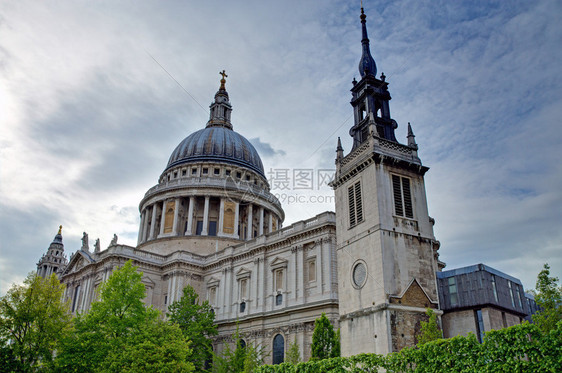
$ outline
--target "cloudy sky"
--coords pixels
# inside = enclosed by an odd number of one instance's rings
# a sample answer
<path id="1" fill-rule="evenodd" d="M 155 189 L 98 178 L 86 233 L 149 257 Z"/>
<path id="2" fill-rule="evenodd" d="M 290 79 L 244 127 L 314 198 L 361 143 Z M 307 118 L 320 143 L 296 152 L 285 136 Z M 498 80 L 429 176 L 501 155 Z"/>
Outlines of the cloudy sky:
<path id="1" fill-rule="evenodd" d="M 346 153 L 352 146 L 348 131 L 352 123 L 349 88 L 357 72 L 360 50 L 359 0 L 214 1 L 47 2 L 3 1 L 0 8 L 0 295 L 32 270 L 62 224 L 66 252 L 78 250 L 83 231 L 88 232 L 92 243 L 98 236 L 104 249 L 115 232 L 121 243 L 136 244 L 139 218 L 138 203 L 162 172 L 173 149 L 184 137 L 206 125 L 208 107 L 219 85 L 219 71 L 226 69 L 235 130 L 250 139 L 260 153 L 268 176 L 279 177 L 286 170 L 292 184 L 295 169 L 333 170 L 337 136 L 341 136 Z M 548 1 L 364 1 L 373 56 L 390 84 L 392 117 L 400 124 L 396 136 L 405 143 L 407 123 L 412 122 L 422 161 L 432 169 L 425 176 L 430 215 L 436 219 L 435 234 L 441 242 L 441 259 L 451 268 L 482 262 L 521 279 L 526 288 L 532 288 L 543 263 L 550 262 L 554 274 L 562 277 L 562 134 L 561 3 Z M 284 204 L 287 225 L 333 208 L 330 189 L 315 180 L 314 190 L 274 189 Z M 293 202 L 304 195 L 304 203 Z"/>

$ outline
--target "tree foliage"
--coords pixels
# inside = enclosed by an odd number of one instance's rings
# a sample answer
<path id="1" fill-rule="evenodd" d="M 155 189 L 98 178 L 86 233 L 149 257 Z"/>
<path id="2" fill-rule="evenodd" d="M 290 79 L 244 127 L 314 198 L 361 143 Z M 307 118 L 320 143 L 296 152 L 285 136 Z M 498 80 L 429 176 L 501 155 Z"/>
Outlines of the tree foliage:
<path id="1" fill-rule="evenodd" d="M 286 354 L 285 360 L 287 363 L 294 364 L 301 362 L 300 347 L 295 338 L 295 341 L 288 346 L 288 350 Z"/>
<path id="2" fill-rule="evenodd" d="M 442 332 L 439 328 L 437 321 L 437 316 L 435 312 L 431 308 L 427 308 L 425 313 L 429 316 L 429 320 L 427 322 L 423 321 L 421 323 L 421 332 L 418 338 L 418 347 L 428 342 L 443 338 Z"/>
<path id="3" fill-rule="evenodd" d="M 314 360 L 294 365 L 286 362 L 278 365 L 265 365 L 257 368 L 255 373 L 277 373 L 378 372 L 384 369 L 389 373 L 442 372 L 562 372 L 562 361 L 560 353 L 562 349 L 562 320 L 548 333 L 544 333 L 534 324 L 525 323 L 508 328 L 487 332 L 481 345 L 475 335 L 459 336 L 449 339 L 440 339 L 423 344 L 419 347 L 405 348 L 400 351 L 383 356 L 376 354 L 361 354 L 345 358 L 338 357 L 322 360 Z"/>
<path id="4" fill-rule="evenodd" d="M 181 299 L 175 302 L 170 305 L 168 315 L 170 322 L 177 324 L 185 337 L 191 341 L 192 350 L 191 361 L 194 363 L 196 372 L 204 371 L 205 364 L 212 359 L 212 336 L 217 335 L 217 328 L 214 322 L 214 314 L 208 300 L 200 303 L 197 294 L 193 288 L 188 285 L 183 290 L 183 295 Z"/>
<path id="5" fill-rule="evenodd" d="M 12 369 L 16 371 L 32 371 L 51 366 L 53 354 L 57 343 L 67 332 L 70 326 L 70 317 L 67 303 L 62 302 L 65 286 L 61 284 L 54 274 L 45 279 L 31 272 L 22 285 L 13 285 L 6 295 L 0 298 L 0 345 L 2 349 L 2 369 Z"/>
<path id="6" fill-rule="evenodd" d="M 322 313 L 321 317 L 315 320 L 315 326 L 312 338 L 312 359 L 320 360 L 339 356 L 340 352 L 339 343 L 339 333 L 336 334 L 331 323 L 324 313 Z"/>
<path id="7" fill-rule="evenodd" d="M 550 277 L 550 267 L 548 264 L 544 264 L 543 270 L 538 275 L 536 285 L 536 293 L 535 300 L 540 310 L 532 316 L 533 322 L 544 332 L 548 332 L 556 328 L 556 324 L 562 319 L 562 288 L 558 284 L 559 279 L 556 277 Z"/>
<path id="8" fill-rule="evenodd" d="M 239 331 L 239 327 L 237 326 L 232 338 L 237 343 L 234 351 L 229 344 L 225 344 L 224 350 L 219 354 L 214 354 L 212 373 L 238 373 L 242 372 L 247 373 L 251 373 L 255 372 L 257 368 L 263 364 L 263 359 L 265 356 L 264 349 L 251 343 L 243 344 Z"/>
<path id="9" fill-rule="evenodd" d="M 62 341 L 57 359 L 57 366 L 60 371 L 69 372 L 147 372 L 151 371 L 170 372 L 192 372 L 193 366 L 187 359 L 190 352 L 189 344 L 177 326 L 171 326 L 158 319 L 159 312 L 144 305 L 145 289 L 141 281 L 142 275 L 129 261 L 122 267 L 114 271 L 107 281 L 100 286 L 99 300 L 92 303 L 90 311 L 85 314 L 79 314 L 74 320 L 74 332 Z"/>

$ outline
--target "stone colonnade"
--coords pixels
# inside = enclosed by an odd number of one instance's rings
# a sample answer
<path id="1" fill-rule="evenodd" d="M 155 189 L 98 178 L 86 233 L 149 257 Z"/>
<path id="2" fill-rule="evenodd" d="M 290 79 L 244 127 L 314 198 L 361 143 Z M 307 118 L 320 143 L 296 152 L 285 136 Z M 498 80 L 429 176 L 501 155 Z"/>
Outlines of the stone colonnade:
<path id="1" fill-rule="evenodd" d="M 202 196 L 176 197 L 155 202 L 144 207 L 141 214 L 141 221 L 138 239 L 138 244 L 164 237 L 191 236 L 197 235 L 202 236 L 217 236 L 245 240 L 249 240 L 261 235 L 280 229 L 279 217 L 272 211 L 254 203 L 248 202 L 241 202 L 230 198 L 206 195 Z"/>

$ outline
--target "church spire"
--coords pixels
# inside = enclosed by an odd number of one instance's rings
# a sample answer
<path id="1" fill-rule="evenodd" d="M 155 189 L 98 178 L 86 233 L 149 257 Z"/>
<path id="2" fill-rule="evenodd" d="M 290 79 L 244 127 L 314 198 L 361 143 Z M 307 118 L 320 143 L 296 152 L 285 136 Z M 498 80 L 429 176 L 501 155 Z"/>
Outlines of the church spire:
<path id="1" fill-rule="evenodd" d="M 232 130 L 232 123 L 230 122 L 232 107 L 229 101 L 229 97 L 225 87 L 226 79 L 224 78 L 228 77 L 224 70 L 218 73 L 222 76 L 220 81 L 220 85 L 219 89 L 215 95 L 215 100 L 210 106 L 210 118 L 207 123 L 206 127 L 213 127 L 218 126 L 227 128 Z"/>
<path id="2" fill-rule="evenodd" d="M 362 54 L 361 59 L 359 65 L 359 70 L 361 77 L 368 75 L 376 76 L 377 70 L 376 64 L 370 52 L 369 40 L 367 32 L 366 21 L 366 16 L 363 7 L 361 7 L 361 16 L 360 16 L 362 27 L 362 41 L 361 39 L 362 47 Z"/>

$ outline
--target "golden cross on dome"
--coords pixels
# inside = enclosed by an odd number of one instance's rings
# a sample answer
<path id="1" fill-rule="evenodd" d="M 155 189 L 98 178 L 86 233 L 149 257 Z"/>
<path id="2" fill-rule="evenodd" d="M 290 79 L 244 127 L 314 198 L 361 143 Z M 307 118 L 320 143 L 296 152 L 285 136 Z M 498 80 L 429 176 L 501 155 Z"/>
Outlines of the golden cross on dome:
<path id="1" fill-rule="evenodd" d="M 60 224 L 58 233 L 60 236 L 63 226 L 62 228 L 62 224 L 61 226 Z"/>
<path id="2" fill-rule="evenodd" d="M 225 90 L 225 85 L 226 81 L 225 78 L 229 76 L 225 73 L 225 70 L 221 71 L 223 72 L 219 72 L 220 75 L 222 75 L 222 79 L 220 81 L 221 85 L 220 88 L 221 90 Z"/>

